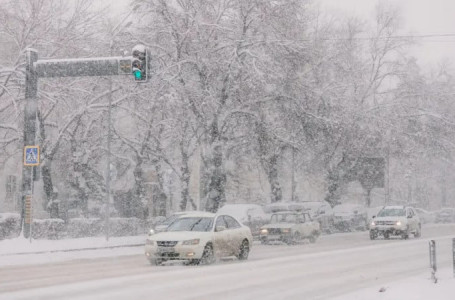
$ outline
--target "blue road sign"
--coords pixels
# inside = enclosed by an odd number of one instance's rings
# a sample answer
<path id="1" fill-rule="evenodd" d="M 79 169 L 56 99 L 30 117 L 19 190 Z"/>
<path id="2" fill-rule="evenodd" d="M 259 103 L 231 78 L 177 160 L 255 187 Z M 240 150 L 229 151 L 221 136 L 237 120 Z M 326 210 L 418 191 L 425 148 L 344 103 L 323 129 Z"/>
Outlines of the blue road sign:
<path id="1" fill-rule="evenodd" d="M 27 166 L 38 166 L 40 162 L 39 161 L 39 146 L 25 146 L 24 151 L 24 165 Z"/>

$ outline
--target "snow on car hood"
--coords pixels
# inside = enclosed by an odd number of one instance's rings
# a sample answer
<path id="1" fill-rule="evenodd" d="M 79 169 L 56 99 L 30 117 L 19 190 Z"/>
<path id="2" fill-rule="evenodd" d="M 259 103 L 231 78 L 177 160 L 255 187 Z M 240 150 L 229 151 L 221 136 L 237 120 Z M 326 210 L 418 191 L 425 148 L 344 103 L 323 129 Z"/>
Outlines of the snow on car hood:
<path id="1" fill-rule="evenodd" d="M 165 231 L 167 232 L 163 232 L 157 233 L 149 237 L 150 240 L 157 241 L 181 241 L 194 239 L 198 238 L 207 237 L 211 235 L 211 232 L 206 232 L 186 231 Z"/>
<path id="2" fill-rule="evenodd" d="M 407 218 L 405 217 L 395 217 L 388 216 L 384 217 L 377 217 L 373 219 L 374 222 L 379 221 L 391 221 L 395 222 L 397 221 L 401 221 L 402 223 L 407 222 Z"/>

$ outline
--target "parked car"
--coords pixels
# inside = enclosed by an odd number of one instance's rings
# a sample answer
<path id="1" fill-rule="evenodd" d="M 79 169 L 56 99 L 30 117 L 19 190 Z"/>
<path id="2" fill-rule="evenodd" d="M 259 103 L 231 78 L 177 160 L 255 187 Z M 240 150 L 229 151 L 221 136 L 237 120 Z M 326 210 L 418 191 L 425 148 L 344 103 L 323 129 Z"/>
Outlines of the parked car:
<path id="1" fill-rule="evenodd" d="M 302 203 L 304 208 L 309 211 L 311 217 L 320 223 L 321 232 L 330 233 L 334 230 L 334 219 L 333 210 L 329 203 L 325 201 L 306 201 Z"/>
<path id="2" fill-rule="evenodd" d="M 155 233 L 166 231 L 167 227 L 174 221 L 181 216 L 193 213 L 198 213 L 198 211 L 185 211 L 181 212 L 178 212 L 174 213 L 162 221 L 157 223 L 153 229 Z"/>
<path id="3" fill-rule="evenodd" d="M 255 204 L 226 204 L 217 211 L 217 214 L 226 214 L 234 216 L 235 218 L 243 224 L 249 227 L 251 230 L 253 237 L 259 237 L 259 233 L 260 227 L 269 222 L 270 218 L 270 214 L 266 213 L 261 205 Z"/>
<path id="4" fill-rule="evenodd" d="M 435 212 L 431 212 L 421 208 L 415 208 L 415 210 L 419 216 L 420 219 L 422 224 L 429 223 L 434 223 L 436 218 L 436 214 Z"/>
<path id="5" fill-rule="evenodd" d="M 450 223 L 455 222 L 455 208 L 444 208 L 437 212 L 435 220 L 436 223 Z"/>
<path id="6" fill-rule="evenodd" d="M 278 212 L 272 214 L 269 224 L 262 226 L 260 232 L 260 240 L 263 244 L 273 241 L 279 241 L 289 244 L 297 243 L 307 238 L 311 243 L 314 243 L 321 232 L 319 222 L 313 220 L 308 212 L 286 211 Z"/>
<path id="7" fill-rule="evenodd" d="M 340 231 L 342 231 L 367 230 L 368 226 L 368 217 L 366 209 L 362 205 L 344 203 L 346 204 L 340 204 L 333 207 L 334 221 L 334 228 Z"/>
<path id="8" fill-rule="evenodd" d="M 232 216 L 225 214 L 216 214 L 205 212 L 199 212 L 180 216 L 169 225 L 166 231 L 154 234 L 151 230 L 146 241 L 145 250 L 145 255 L 151 264 L 158 265 L 166 261 L 173 260 L 178 260 L 194 264 L 211 264 L 219 257 L 235 256 L 240 260 L 247 260 L 253 240 L 249 227 L 243 225 Z"/>
<path id="9" fill-rule="evenodd" d="M 402 239 L 407 239 L 411 233 L 416 237 L 421 237 L 421 222 L 419 216 L 412 207 L 406 206 L 385 206 L 375 217 L 370 225 L 370 239 L 374 240 L 381 234 L 385 239 L 389 239 L 393 235 L 401 236 Z"/>

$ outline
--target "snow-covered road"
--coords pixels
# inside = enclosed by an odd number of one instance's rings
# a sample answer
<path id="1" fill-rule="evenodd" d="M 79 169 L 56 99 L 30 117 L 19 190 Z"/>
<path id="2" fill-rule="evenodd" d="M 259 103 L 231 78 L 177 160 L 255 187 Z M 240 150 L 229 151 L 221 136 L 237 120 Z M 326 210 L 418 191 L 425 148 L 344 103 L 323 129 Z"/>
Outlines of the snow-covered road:
<path id="1" fill-rule="evenodd" d="M 439 266 L 451 267 L 451 238 L 455 237 L 455 225 L 425 227 L 422 238 L 406 240 L 382 240 L 370 241 L 367 232 L 339 234 L 324 236 L 315 244 L 305 244 L 293 246 L 277 245 L 255 245 L 247 262 L 225 261 L 209 266 L 149 266 L 142 253 L 142 247 L 127 249 L 115 249 L 120 252 L 109 257 L 63 261 L 58 263 L 1 267 L 0 272 L 0 299 L 129 299 L 307 299 L 327 299 L 367 287 L 380 286 L 396 279 L 405 278 L 428 271 L 428 242 L 429 238 L 437 240 Z"/>

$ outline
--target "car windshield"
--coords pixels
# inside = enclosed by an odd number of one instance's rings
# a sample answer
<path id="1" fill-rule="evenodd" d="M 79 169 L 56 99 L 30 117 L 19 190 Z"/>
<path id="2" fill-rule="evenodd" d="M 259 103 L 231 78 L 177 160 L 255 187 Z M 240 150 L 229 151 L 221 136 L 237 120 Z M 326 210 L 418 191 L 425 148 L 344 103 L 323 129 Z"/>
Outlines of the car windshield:
<path id="1" fill-rule="evenodd" d="M 161 223 L 159 224 L 162 225 L 168 225 L 170 224 L 178 218 L 178 215 L 173 215 L 171 216 L 166 219 Z"/>
<path id="2" fill-rule="evenodd" d="M 184 217 L 176 220 L 168 227 L 167 231 L 188 231 L 209 232 L 212 227 L 213 221 L 213 217 Z"/>
<path id="3" fill-rule="evenodd" d="M 377 216 L 380 217 L 397 216 L 405 216 L 405 209 L 401 208 L 385 208 L 380 211 Z"/>
<path id="4" fill-rule="evenodd" d="M 272 224 L 281 223 L 296 223 L 297 221 L 297 215 L 295 214 L 273 214 L 271 218 L 271 222 Z"/>

